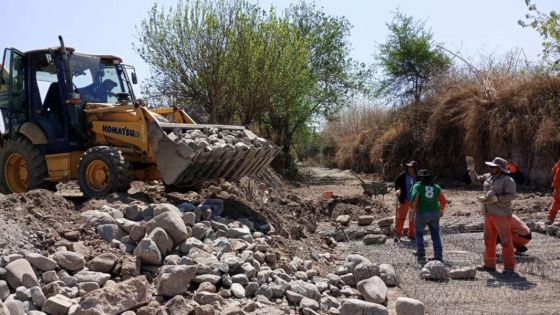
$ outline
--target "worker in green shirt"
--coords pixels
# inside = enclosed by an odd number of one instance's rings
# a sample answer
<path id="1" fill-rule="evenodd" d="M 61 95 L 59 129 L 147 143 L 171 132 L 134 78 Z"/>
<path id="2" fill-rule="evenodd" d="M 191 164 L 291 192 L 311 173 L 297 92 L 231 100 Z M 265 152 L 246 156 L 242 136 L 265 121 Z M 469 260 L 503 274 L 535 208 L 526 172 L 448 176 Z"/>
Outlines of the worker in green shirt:
<path id="1" fill-rule="evenodd" d="M 446 205 L 446 200 L 442 192 L 441 187 L 433 182 L 433 176 L 426 170 L 419 170 L 418 175 L 419 181 L 413 186 L 411 198 L 412 207 L 416 210 L 415 227 L 417 251 L 417 259 L 419 263 L 426 263 L 423 234 L 426 224 L 429 228 L 434 248 L 434 260 L 443 261 L 443 249 L 440 234 L 440 226 L 439 221 Z"/>

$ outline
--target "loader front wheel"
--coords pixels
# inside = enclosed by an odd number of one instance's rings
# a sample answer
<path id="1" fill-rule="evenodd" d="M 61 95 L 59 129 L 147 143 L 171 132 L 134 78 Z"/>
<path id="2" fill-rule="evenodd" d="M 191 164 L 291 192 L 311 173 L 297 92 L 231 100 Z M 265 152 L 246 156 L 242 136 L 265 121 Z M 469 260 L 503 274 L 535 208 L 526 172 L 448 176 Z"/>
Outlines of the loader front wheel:
<path id="1" fill-rule="evenodd" d="M 36 146 L 29 140 L 21 135 L 17 137 L 7 140 L 0 153 L 0 191 L 5 194 L 14 193 L 19 193 L 38 188 L 48 188 L 50 183 L 45 180 L 48 176 L 48 172 L 44 156 Z"/>
<path id="2" fill-rule="evenodd" d="M 84 195 L 95 198 L 104 196 L 114 192 L 125 192 L 129 189 L 131 180 L 130 171 L 130 166 L 121 152 L 114 147 L 104 146 L 97 146 L 87 150 L 82 157 L 78 165 L 78 183 Z"/>

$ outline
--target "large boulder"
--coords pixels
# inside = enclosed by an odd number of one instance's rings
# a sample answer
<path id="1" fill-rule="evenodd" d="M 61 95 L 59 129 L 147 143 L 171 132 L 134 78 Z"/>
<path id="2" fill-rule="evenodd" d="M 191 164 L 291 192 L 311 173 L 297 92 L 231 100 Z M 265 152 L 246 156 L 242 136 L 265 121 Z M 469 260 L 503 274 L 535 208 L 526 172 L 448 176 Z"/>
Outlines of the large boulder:
<path id="1" fill-rule="evenodd" d="M 156 281 L 157 294 L 164 296 L 172 296 L 184 294 L 187 292 L 190 282 L 194 277 L 197 270 L 197 267 L 193 265 L 168 265 L 161 267 L 159 275 Z"/>
<path id="2" fill-rule="evenodd" d="M 142 263 L 150 265 L 162 265 L 162 257 L 161 253 L 158 248 L 156 243 L 150 238 L 143 238 L 138 244 L 134 251 L 134 255 L 141 258 Z"/>
<path id="3" fill-rule="evenodd" d="M 187 228 L 180 215 L 174 212 L 165 212 L 156 216 L 152 219 L 146 224 L 146 232 L 149 233 L 157 227 L 163 228 L 172 239 L 175 246 L 186 239 L 190 236 L 192 232 Z"/>
<path id="4" fill-rule="evenodd" d="M 53 259 L 57 262 L 59 266 L 67 270 L 72 271 L 78 271 L 84 268 L 85 264 L 85 261 L 82 255 L 69 251 L 60 251 L 53 254 Z"/>
<path id="5" fill-rule="evenodd" d="M 340 314 L 357 315 L 388 315 L 388 310 L 383 306 L 379 304 L 372 303 L 357 299 L 345 299 L 342 303 L 340 310 Z"/>
<path id="6" fill-rule="evenodd" d="M 177 295 L 168 301 L 165 305 L 165 309 L 168 315 L 181 315 L 188 314 L 193 311 L 194 307 L 194 306 L 190 304 L 188 300 L 184 297 L 180 295 Z"/>
<path id="7" fill-rule="evenodd" d="M 424 315 L 425 311 L 425 308 L 423 303 L 417 300 L 406 297 L 399 297 L 396 301 L 396 305 L 395 309 L 397 315 Z"/>
<path id="8" fill-rule="evenodd" d="M 155 217 L 163 213 L 169 212 L 173 212 L 181 216 L 182 212 L 175 206 L 171 204 L 167 203 L 161 203 L 154 207 L 153 213 L 154 217 Z"/>
<path id="9" fill-rule="evenodd" d="M 387 294 L 388 290 L 387 287 L 381 278 L 375 276 L 368 279 L 358 282 L 357 287 L 358 290 L 364 299 L 369 302 L 380 304 L 385 304 L 387 298 Z"/>
<path id="10" fill-rule="evenodd" d="M 422 279 L 438 281 L 444 281 L 448 279 L 448 274 L 447 270 L 442 262 L 438 261 L 430 261 L 423 267 L 420 273 L 420 275 Z"/>
<path id="11" fill-rule="evenodd" d="M 118 314 L 128 310 L 132 310 L 149 303 L 152 298 L 148 283 L 144 275 L 126 280 L 122 282 L 107 286 L 89 293 L 81 299 L 78 309 L 74 315 L 80 315 L 107 314 Z"/>
<path id="12" fill-rule="evenodd" d="M 80 215 L 87 221 L 90 222 L 93 226 L 97 226 L 103 224 L 116 224 L 116 220 L 109 214 L 105 212 L 102 212 L 98 210 L 89 210 L 84 212 Z"/>
<path id="13" fill-rule="evenodd" d="M 115 254 L 109 253 L 103 253 L 90 260 L 87 264 L 87 268 L 92 271 L 107 273 L 111 273 L 117 262 L 119 258 Z"/>
<path id="14" fill-rule="evenodd" d="M 379 276 L 380 272 L 380 268 L 377 264 L 371 263 L 361 263 L 355 267 L 353 274 L 354 278 L 354 281 L 357 282 L 370 278 L 374 276 Z"/>
<path id="15" fill-rule="evenodd" d="M 12 289 L 16 290 L 15 289 L 23 285 L 27 285 L 28 288 L 38 285 L 37 278 L 30 264 L 26 259 L 21 258 L 15 260 L 11 262 L 5 267 L 6 271 L 5 279 Z"/>
<path id="16" fill-rule="evenodd" d="M 44 256 L 40 254 L 30 252 L 25 254 L 25 259 L 34 267 L 38 270 L 43 271 L 43 272 L 53 270 L 57 267 L 57 262 L 52 259 Z"/>
<path id="17" fill-rule="evenodd" d="M 196 248 L 191 248 L 189 252 L 188 257 L 194 261 L 200 264 L 208 266 L 212 266 L 219 263 L 218 259 L 213 255 L 201 249 L 194 247 Z"/>

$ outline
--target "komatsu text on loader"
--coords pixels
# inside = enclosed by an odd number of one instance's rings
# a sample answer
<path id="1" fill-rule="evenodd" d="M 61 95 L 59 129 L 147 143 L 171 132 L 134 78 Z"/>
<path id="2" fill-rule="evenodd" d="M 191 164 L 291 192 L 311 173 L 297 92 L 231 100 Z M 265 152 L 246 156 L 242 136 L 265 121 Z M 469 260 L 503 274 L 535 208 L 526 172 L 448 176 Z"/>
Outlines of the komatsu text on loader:
<path id="1" fill-rule="evenodd" d="M 166 185 L 196 187 L 208 180 L 219 179 L 233 180 L 257 173 L 268 165 L 279 152 L 279 148 L 258 137 L 245 127 L 239 126 L 196 124 L 186 112 L 176 107 L 149 109 L 141 101 L 136 99 L 132 87 L 137 81 L 133 67 L 124 65 L 119 57 L 108 55 L 89 55 L 76 53 L 74 49 L 65 47 L 60 36 L 60 47 L 30 51 L 23 53 L 13 48 L 5 49 L 0 80 L 0 126 L 2 130 L 0 141 L 0 192 L 5 193 L 16 193 L 38 188 L 52 188 L 60 181 L 76 179 L 83 193 L 90 197 L 99 197 L 109 193 L 127 191 L 132 180 L 162 180 Z"/>

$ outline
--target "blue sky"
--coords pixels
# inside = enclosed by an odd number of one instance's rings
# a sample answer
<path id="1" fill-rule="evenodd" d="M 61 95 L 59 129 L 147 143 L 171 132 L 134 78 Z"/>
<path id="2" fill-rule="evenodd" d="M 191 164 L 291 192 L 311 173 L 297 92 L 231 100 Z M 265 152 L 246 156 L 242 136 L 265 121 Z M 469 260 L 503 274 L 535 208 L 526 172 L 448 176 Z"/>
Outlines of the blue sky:
<path id="1" fill-rule="evenodd" d="M 541 49 L 541 39 L 534 30 L 521 28 L 516 22 L 528 12 L 523 0 L 471 0 L 465 1 L 433 0 L 316 0 L 316 4 L 329 14 L 334 15 L 345 16 L 353 26 L 350 40 L 353 48 L 352 58 L 371 64 L 377 43 L 383 42 L 387 34 L 385 23 L 391 20 L 392 12 L 398 8 L 404 13 L 426 21 L 427 26 L 431 28 L 436 41 L 440 42 L 453 51 L 460 51 L 467 59 L 474 60 L 482 54 L 503 54 L 515 48 L 521 48 L 529 60 L 537 60 Z M 67 45 L 85 53 L 120 55 L 127 63 L 135 66 L 141 81 L 149 75 L 149 69 L 132 47 L 132 42 L 136 42 L 136 27 L 147 14 L 154 2 L 149 0 L 62 0 L 54 1 L 32 0 L 2 0 L 2 14 L 0 18 L 0 47 L 14 47 L 24 51 L 40 48 L 58 46 L 57 35 L 62 34 Z M 274 5 L 279 9 L 284 9 L 294 2 L 289 0 L 249 0 L 265 7 Z M 533 0 L 541 10 L 560 10 L 560 0 Z M 177 0 L 156 1 L 165 8 L 176 4 Z"/>

